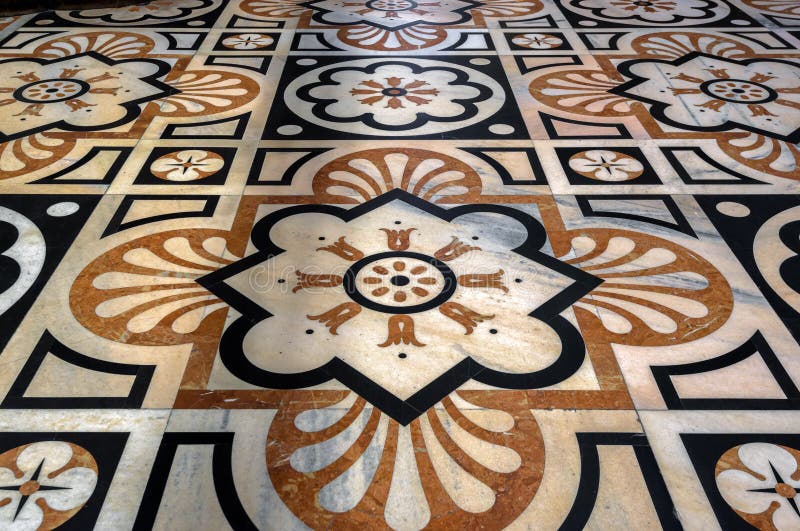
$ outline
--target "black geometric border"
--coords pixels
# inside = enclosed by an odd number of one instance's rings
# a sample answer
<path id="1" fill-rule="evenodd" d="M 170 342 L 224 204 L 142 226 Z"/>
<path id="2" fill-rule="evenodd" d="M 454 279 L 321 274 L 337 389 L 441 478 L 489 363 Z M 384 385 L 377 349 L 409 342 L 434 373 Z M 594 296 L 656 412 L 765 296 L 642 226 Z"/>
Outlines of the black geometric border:
<path id="1" fill-rule="evenodd" d="M 715 358 L 692 363 L 677 365 L 651 366 L 651 371 L 668 409 L 741 410 L 753 409 L 762 410 L 800 409 L 800 392 L 760 332 L 757 332 L 741 346 L 730 352 Z M 670 376 L 700 374 L 725 368 L 745 360 L 758 353 L 787 399 L 763 399 L 741 398 L 737 399 L 715 398 L 680 398 Z"/>
<path id="2" fill-rule="evenodd" d="M 140 408 L 143 402 L 155 369 L 155 365 L 134 365 L 110 362 L 89 357 L 68 348 L 51 335 L 49 331 L 45 331 L 17 378 L 9 390 L 0 407 L 26 409 L 65 409 L 114 408 L 119 409 Z M 48 353 L 71 365 L 107 374 L 130 375 L 135 377 L 127 396 L 123 397 L 25 397 L 25 393 Z"/>
<path id="3" fill-rule="evenodd" d="M 634 452 L 657 515 L 664 530 L 683 530 L 682 526 L 677 518 L 672 500 L 645 435 L 637 433 L 593 433 L 585 432 L 576 434 L 579 446 L 581 466 L 580 477 L 574 503 L 566 518 L 559 528 L 560 531 L 568 531 L 584 529 L 594 510 L 600 486 L 600 463 L 598 446 L 631 446 Z"/>
<path id="4" fill-rule="evenodd" d="M 149 531 L 153 528 L 179 445 L 213 445 L 212 472 L 214 487 L 222 512 L 233 529 L 245 531 L 259 531 L 248 515 L 239 498 L 233 476 L 232 465 L 232 457 L 234 433 L 228 432 L 167 432 L 163 436 L 144 494 L 132 531 Z"/>

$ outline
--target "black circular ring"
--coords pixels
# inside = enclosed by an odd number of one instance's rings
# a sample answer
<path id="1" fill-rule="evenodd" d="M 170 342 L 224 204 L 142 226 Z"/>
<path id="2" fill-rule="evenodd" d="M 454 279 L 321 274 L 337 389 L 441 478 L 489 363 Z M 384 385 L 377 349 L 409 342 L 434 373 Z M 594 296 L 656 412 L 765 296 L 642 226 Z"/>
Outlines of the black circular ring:
<path id="1" fill-rule="evenodd" d="M 736 103 L 755 104 L 765 103 L 773 101 L 779 97 L 779 94 L 773 89 L 763 84 L 747 80 L 735 79 L 714 79 L 703 82 L 699 87 L 701 91 L 707 95 L 720 100 Z M 757 101 L 745 101 L 738 99 L 725 97 L 711 92 L 710 86 L 722 82 L 733 82 L 749 84 L 764 90 L 767 92 L 767 96 Z"/>
<path id="2" fill-rule="evenodd" d="M 55 103 L 79 97 L 89 91 L 90 85 L 84 81 L 76 79 L 63 79 L 56 78 L 52 79 L 46 79 L 27 84 L 15 90 L 12 96 L 17 100 L 26 103 L 36 104 L 40 103 L 44 104 L 51 103 Z M 44 83 L 55 82 L 57 81 L 74 83 L 79 86 L 80 90 L 76 93 L 63 98 L 48 100 L 34 100 L 24 97 L 23 94 L 25 90 L 33 86 Z"/>
<path id="3" fill-rule="evenodd" d="M 369 256 L 362 259 L 351 266 L 343 276 L 343 286 L 345 291 L 352 300 L 364 307 L 380 312 L 394 314 L 408 314 L 422 312 L 436 307 L 447 301 L 453 294 L 457 287 L 457 278 L 454 272 L 444 263 L 433 257 L 419 253 L 400 251 L 394 252 L 390 251 Z M 356 278 L 361 269 L 376 261 L 387 258 L 409 258 L 427 262 L 437 269 L 444 276 L 444 287 L 438 295 L 429 301 L 417 305 L 400 307 L 377 303 L 363 295 L 356 287 Z"/>

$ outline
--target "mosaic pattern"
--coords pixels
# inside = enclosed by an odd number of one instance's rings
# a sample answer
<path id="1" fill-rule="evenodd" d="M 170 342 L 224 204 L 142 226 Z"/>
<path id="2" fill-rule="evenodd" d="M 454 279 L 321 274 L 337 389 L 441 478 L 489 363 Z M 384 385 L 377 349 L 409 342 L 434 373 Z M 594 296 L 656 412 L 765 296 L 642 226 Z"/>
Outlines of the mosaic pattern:
<path id="1" fill-rule="evenodd" d="M 0 468 L 0 528 L 5 529 L 640 529 L 799 529 L 800 502 L 800 7 L 786 0 L 156 0 L 126 8 L 44 12 L 0 20 Z"/>

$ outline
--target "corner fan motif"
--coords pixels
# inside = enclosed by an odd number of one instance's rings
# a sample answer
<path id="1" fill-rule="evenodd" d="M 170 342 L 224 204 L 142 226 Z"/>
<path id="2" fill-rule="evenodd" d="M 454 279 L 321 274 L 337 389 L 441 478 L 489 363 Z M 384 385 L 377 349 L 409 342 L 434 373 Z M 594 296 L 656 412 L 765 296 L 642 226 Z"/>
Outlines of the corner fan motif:
<path id="1" fill-rule="evenodd" d="M 570 376 L 583 364 L 585 348 L 578 330 L 559 314 L 602 281 L 541 252 L 547 238 L 539 222 L 515 208 L 485 205 L 463 206 L 444 210 L 398 189 L 349 210 L 321 205 L 291 207 L 268 215 L 256 225 L 251 237 L 259 252 L 197 280 L 243 315 L 223 333 L 220 357 L 230 371 L 251 384 L 272 388 L 308 387 L 336 378 L 403 424 L 408 423 L 469 379 L 505 388 L 534 388 L 552 385 Z"/>

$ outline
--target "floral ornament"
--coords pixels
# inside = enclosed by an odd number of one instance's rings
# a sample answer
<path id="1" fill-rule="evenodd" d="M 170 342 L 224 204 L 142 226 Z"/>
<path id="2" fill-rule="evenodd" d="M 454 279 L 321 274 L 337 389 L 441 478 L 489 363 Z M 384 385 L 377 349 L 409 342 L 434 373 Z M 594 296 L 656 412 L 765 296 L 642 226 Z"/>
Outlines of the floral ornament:
<path id="1" fill-rule="evenodd" d="M 606 150 L 590 150 L 577 153 L 570 157 L 568 164 L 573 171 L 584 177 L 595 180 L 611 182 L 629 181 L 641 176 L 644 171 L 644 166 L 636 159 L 623 153 Z"/>
<path id="2" fill-rule="evenodd" d="M 163 22 L 168 19 L 173 22 L 189 17 L 201 16 L 216 7 L 213 0 L 151 0 L 146 2 L 123 7 L 79 10 L 61 12 L 64 18 L 84 23 L 107 23 L 111 24 L 120 23 L 139 25 Z"/>
<path id="3" fill-rule="evenodd" d="M 394 51 L 417 50 L 432 47 L 444 41 L 449 34 L 445 28 L 438 26 L 414 25 L 395 30 L 389 30 L 369 25 L 362 24 L 360 25 L 344 27 L 337 32 L 337 38 L 343 43 L 357 48 L 368 49 L 374 51 Z"/>
<path id="4" fill-rule="evenodd" d="M 275 42 L 271 36 L 264 34 L 251 33 L 247 34 L 241 34 L 227 37 L 220 43 L 227 48 L 241 50 L 249 50 L 265 48 L 271 45 Z"/>
<path id="5" fill-rule="evenodd" d="M 224 160 L 219 154 L 204 150 L 182 150 L 164 155 L 156 159 L 150 166 L 150 170 L 153 175 L 160 179 L 179 182 L 200 180 L 215 174 L 224 167 Z"/>
<path id="6" fill-rule="evenodd" d="M 318 203 L 358 203 L 367 201 L 391 190 L 401 189 L 430 202 L 477 202 L 483 186 L 483 179 L 472 167 L 457 158 L 426 150 L 407 148 L 383 148 L 350 153 L 326 164 L 315 173 L 312 183 L 314 194 Z"/>
<path id="7" fill-rule="evenodd" d="M 764 12 L 774 13 L 778 13 L 784 16 L 800 16 L 800 6 L 795 0 L 742 0 L 744 4 Z"/>
<path id="8" fill-rule="evenodd" d="M 391 31 L 422 25 L 456 25 L 470 20 L 469 9 L 476 6 L 478 2 L 457 0 L 335 0 L 317 0 L 304 4 L 314 10 L 313 19 L 321 24 L 350 25 L 367 25 Z"/>
<path id="9" fill-rule="evenodd" d="M 544 50 L 557 48 L 563 44 L 563 40 L 556 36 L 548 34 L 533 33 L 516 35 L 511 39 L 513 44 L 525 48 L 537 50 Z"/>
<path id="10" fill-rule="evenodd" d="M 543 475 L 545 455 L 541 431 L 521 391 L 498 408 L 497 400 L 475 393 L 452 393 L 407 426 L 402 426 L 353 393 L 346 394 L 341 400 L 316 398 L 312 401 L 292 398 L 283 402 L 270 425 L 266 446 L 266 464 L 273 485 L 293 485 L 276 491 L 289 509 L 310 528 L 421 529 L 431 527 L 446 529 L 504 528 L 518 518 L 537 493 Z M 353 474 L 359 474 L 359 488 L 344 487 Z"/>
<path id="11" fill-rule="evenodd" d="M 291 18 L 298 17 L 309 11 L 304 5 L 307 0 L 245 0 L 238 7 L 246 13 L 257 16 L 271 18 Z"/>
<path id="12" fill-rule="evenodd" d="M 729 13 L 730 8 L 721 3 L 710 0 L 570 0 L 562 4 L 567 8 L 594 18 L 626 23 L 632 23 L 641 22 L 655 24 L 671 24 L 675 23 L 692 24 L 706 23 L 723 18 Z"/>
<path id="13" fill-rule="evenodd" d="M 473 9 L 473 13 L 478 13 L 486 17 L 507 19 L 512 18 L 528 17 L 542 10 L 543 6 L 540 0 L 483 0 Z"/>
<path id="14" fill-rule="evenodd" d="M 575 314 L 599 325 L 589 333 L 593 339 L 619 344 L 653 346 L 673 345 L 702 338 L 717 330 L 728 321 L 733 307 L 733 296 L 731 288 L 724 276 L 707 260 L 698 254 L 675 243 L 648 234 L 618 229 L 581 229 L 567 233 L 576 257 L 564 261 L 603 280 L 603 284 L 579 300 L 574 306 Z"/>
<path id="15" fill-rule="evenodd" d="M 42 169 L 61 160 L 68 155 L 76 145 L 76 140 L 73 135 L 62 133 L 37 133 L 26 137 L 0 143 L 0 180 L 10 179 Z"/>
<path id="16" fill-rule="evenodd" d="M 717 57 L 702 53 L 691 53 L 675 61 L 628 61 L 618 66 L 621 73 L 633 80 L 613 89 L 614 93 L 651 104 L 650 113 L 659 120 L 674 127 L 702 131 L 724 131 L 739 128 L 794 143 L 800 140 L 800 65 L 786 61 L 754 59 L 739 61 Z"/>
<path id="17" fill-rule="evenodd" d="M 38 46 L 33 52 L 33 56 L 49 59 L 58 58 L 63 58 L 86 52 L 92 51 L 112 59 L 125 59 L 135 57 L 144 57 L 154 49 L 155 43 L 151 37 L 137 33 L 118 31 L 99 31 L 83 33 L 70 33 L 48 41 Z"/>
<path id="18" fill-rule="evenodd" d="M 220 300 L 196 283 L 197 279 L 234 261 L 237 257 L 227 250 L 227 232 L 211 230 L 179 230 L 159 233 L 132 240 L 105 253 L 91 262 L 74 281 L 70 291 L 70 309 L 79 323 L 96 335 L 118 342 L 141 345 L 169 345 L 190 343 L 195 335 L 202 336 L 205 330 L 205 321 L 216 311 L 226 309 Z"/>
<path id="19" fill-rule="evenodd" d="M 761 172 L 795 180 L 800 180 L 800 146 L 773 138 L 754 133 L 741 133 L 731 136 L 717 139 L 717 143 L 724 152 L 737 162 L 753 168 Z"/>
<path id="20" fill-rule="evenodd" d="M 768 530 L 788 530 L 800 528 L 800 498 L 797 493 L 800 488 L 800 471 L 798 465 L 800 461 L 800 451 L 789 447 L 766 443 L 748 443 L 729 449 L 718 461 L 715 472 L 717 486 L 723 498 L 734 510 L 742 518 L 757 529 Z"/>
<path id="21" fill-rule="evenodd" d="M 360 82 L 356 88 L 351 89 L 350 93 L 356 97 L 360 103 L 371 106 L 378 103 L 385 103 L 386 107 L 394 109 L 405 108 L 405 104 L 414 104 L 418 106 L 430 104 L 439 93 L 439 89 L 432 88 L 427 81 L 412 79 L 405 83 L 403 78 L 393 77 L 387 77 L 384 83 L 370 79 Z"/>
<path id="22" fill-rule="evenodd" d="M 568 113 L 604 117 L 621 117 L 633 114 L 630 104 L 632 99 L 609 92 L 619 86 L 623 79 L 616 75 L 611 75 L 599 70 L 563 70 L 548 73 L 534 79 L 530 85 L 529 90 L 534 99 L 545 105 Z"/>
<path id="23" fill-rule="evenodd" d="M 179 77 L 170 81 L 170 86 L 174 89 L 173 93 L 163 98 L 159 113 L 163 115 L 175 117 L 205 115 L 219 113 L 243 106 L 257 98 L 260 92 L 259 82 L 248 76 L 230 71 L 192 70 L 181 73 Z"/>
<path id="24" fill-rule="evenodd" d="M 221 360 L 240 379 L 261 387 L 296 388 L 312 386 L 336 378 L 404 425 L 469 378 L 500 387 L 529 388 L 551 385 L 568 377 L 581 365 L 585 352 L 579 332 L 558 314 L 600 281 L 538 251 L 546 239 L 541 225 L 520 211 L 498 207 L 461 206 L 446 211 L 397 189 L 350 209 L 313 205 L 282 209 L 260 220 L 250 236 L 260 252 L 197 280 L 243 315 L 226 329 L 221 340 Z"/>
<path id="25" fill-rule="evenodd" d="M 172 89 L 156 79 L 168 73 L 169 66 L 164 62 L 147 60 L 113 61 L 93 51 L 66 58 L 53 60 L 35 59 L 13 59 L 0 61 L 0 108 L 6 118 L 0 125 L 0 141 L 5 141 L 52 129 L 75 131 L 94 131 L 118 126 L 129 122 L 140 116 L 140 104 L 166 96 Z"/>
<path id="26" fill-rule="evenodd" d="M 755 54 L 752 48 L 735 39 L 725 36 L 693 32 L 682 32 L 678 33 L 671 31 L 660 33 L 650 33 L 637 37 L 631 42 L 631 46 L 637 54 L 645 56 L 653 56 L 665 59 L 678 59 L 693 52 L 701 52 L 718 57 L 735 59 Z"/>
<path id="27" fill-rule="evenodd" d="M 97 463 L 91 454 L 82 447 L 66 442 L 47 441 L 24 445 L 0 454 L 0 526 L 4 529 L 30 529 L 49 530 L 57 528 L 73 517 L 88 501 L 95 489 L 98 477 Z"/>
<path id="28" fill-rule="evenodd" d="M 388 131 L 401 136 L 418 134 L 423 125 L 427 134 L 434 134 L 463 127 L 487 118 L 499 111 L 505 99 L 503 88 L 487 75 L 470 68 L 456 67 L 450 63 L 420 59 L 414 61 L 365 59 L 338 63 L 313 70 L 298 77 L 287 88 L 286 93 L 297 97 L 285 98 L 290 109 L 307 121 L 356 134 L 383 135 Z"/>

